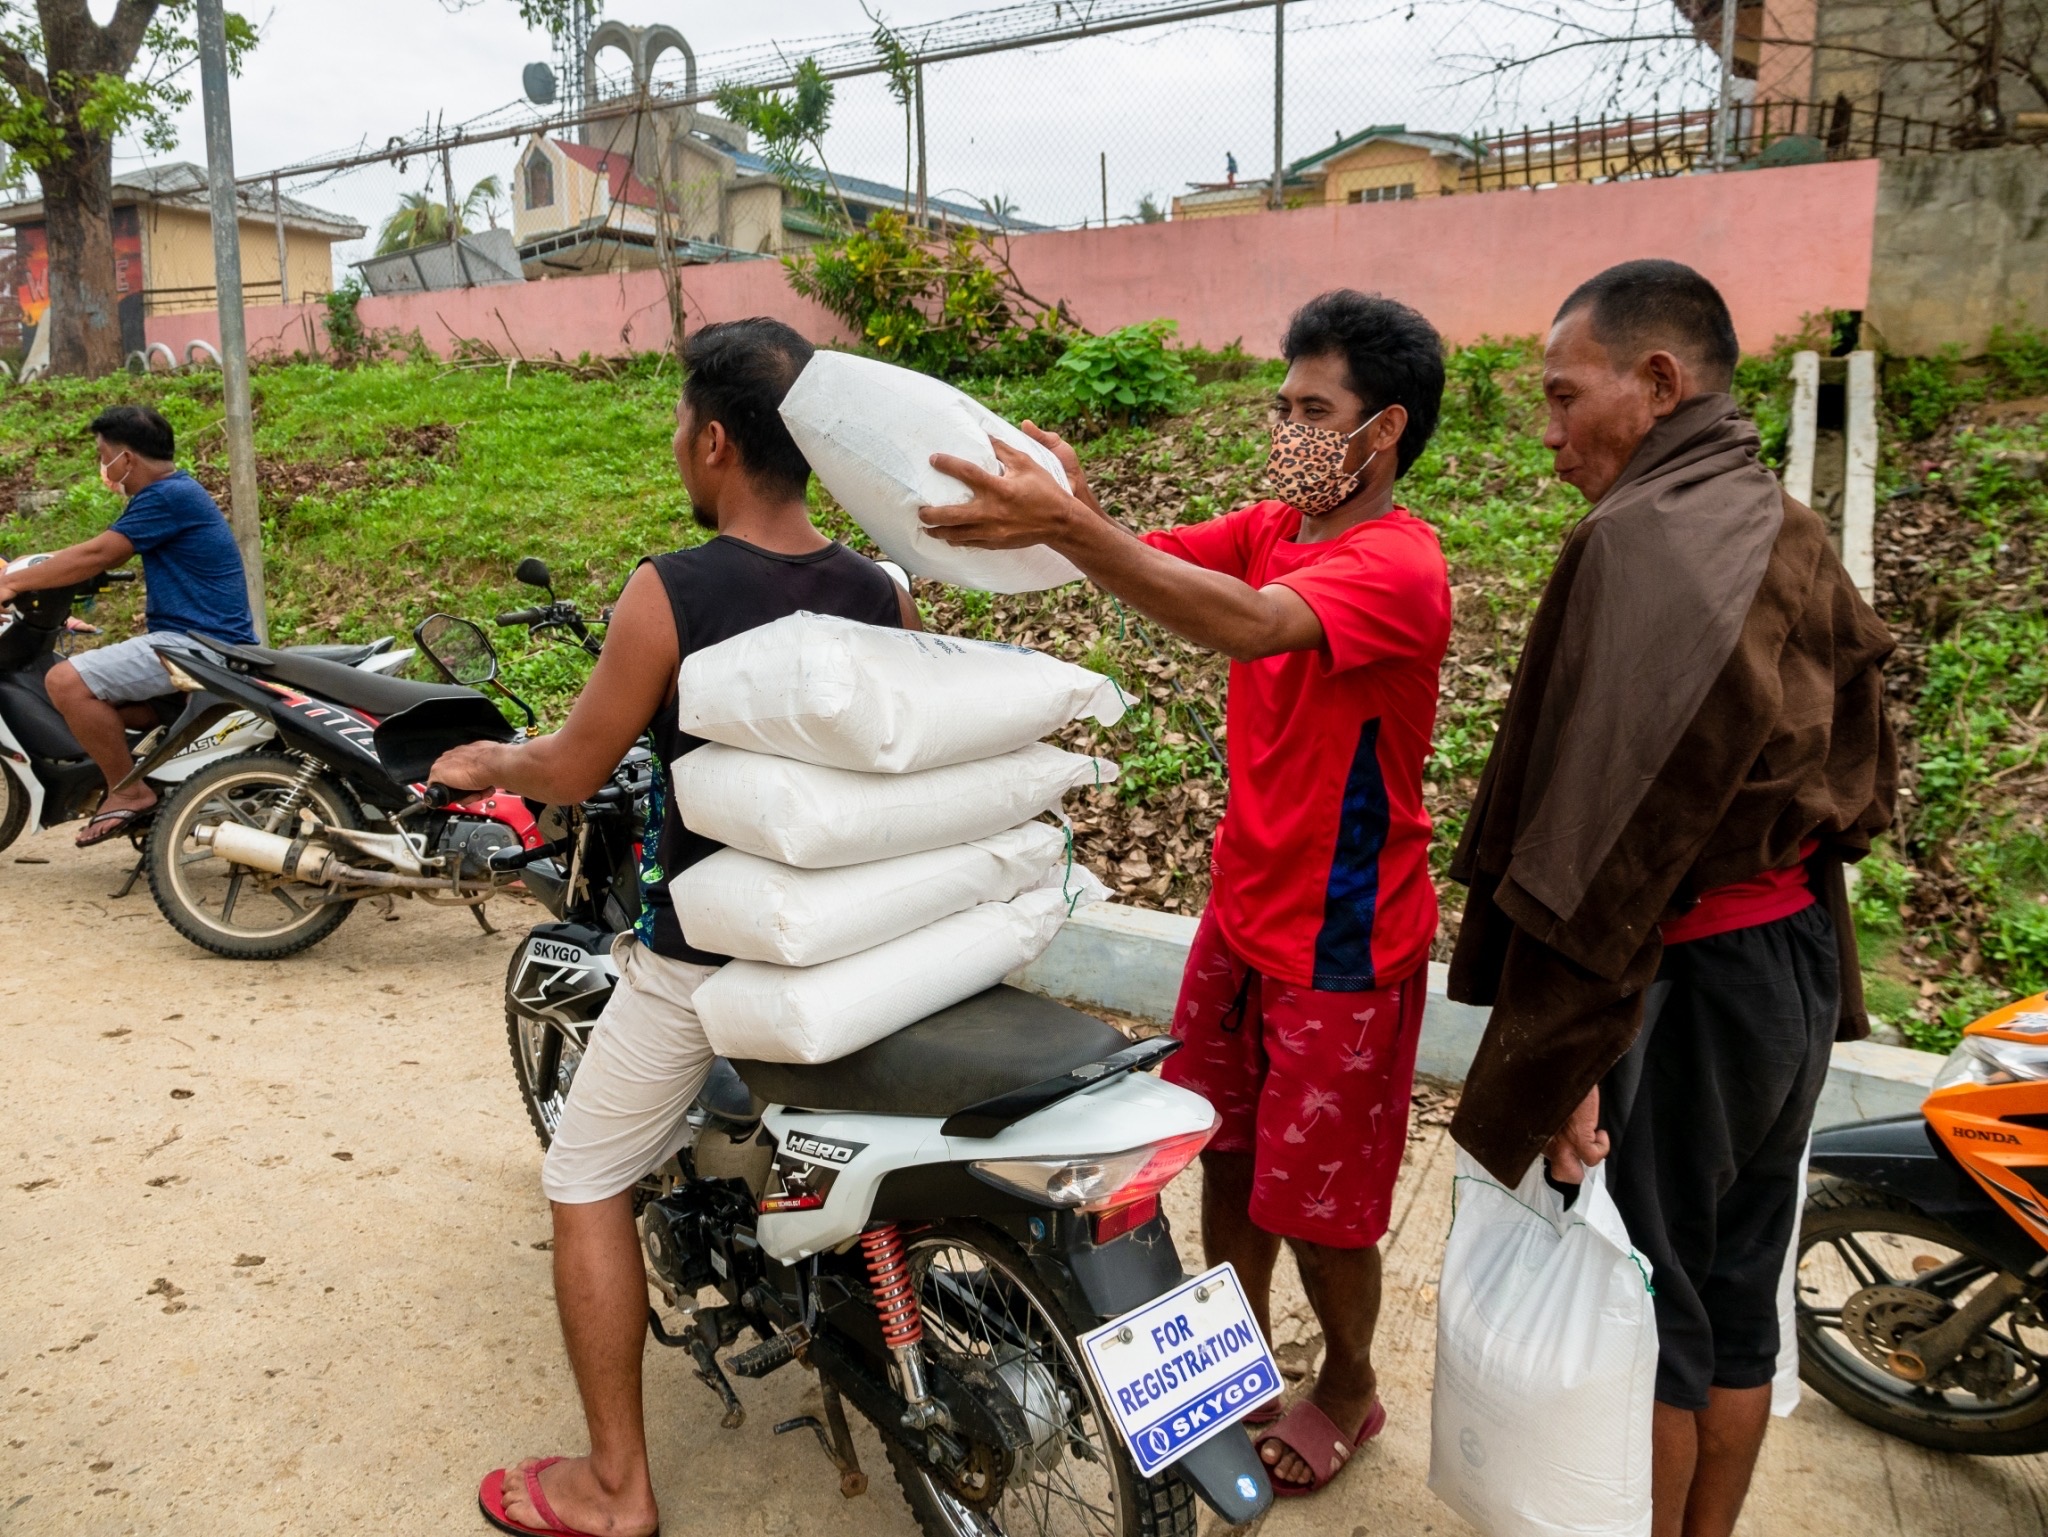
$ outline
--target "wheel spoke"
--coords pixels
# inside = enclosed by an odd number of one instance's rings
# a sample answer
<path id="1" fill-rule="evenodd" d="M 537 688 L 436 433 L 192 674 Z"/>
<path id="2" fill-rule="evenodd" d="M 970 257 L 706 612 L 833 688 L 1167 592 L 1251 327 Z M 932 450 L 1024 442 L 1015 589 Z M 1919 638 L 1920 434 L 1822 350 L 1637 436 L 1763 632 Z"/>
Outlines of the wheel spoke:
<path id="1" fill-rule="evenodd" d="M 1897 1284 L 1893 1276 L 1874 1260 L 1855 1234 L 1845 1234 L 1833 1241 L 1833 1247 L 1862 1286 Z"/>
<path id="2" fill-rule="evenodd" d="M 223 924 L 230 922 L 244 879 L 244 872 L 238 866 L 229 877 L 221 909 L 221 920 Z"/>
<path id="3" fill-rule="evenodd" d="M 307 909 L 288 894 L 281 886 L 271 888 L 270 894 L 295 917 L 302 917 L 306 915 Z"/>

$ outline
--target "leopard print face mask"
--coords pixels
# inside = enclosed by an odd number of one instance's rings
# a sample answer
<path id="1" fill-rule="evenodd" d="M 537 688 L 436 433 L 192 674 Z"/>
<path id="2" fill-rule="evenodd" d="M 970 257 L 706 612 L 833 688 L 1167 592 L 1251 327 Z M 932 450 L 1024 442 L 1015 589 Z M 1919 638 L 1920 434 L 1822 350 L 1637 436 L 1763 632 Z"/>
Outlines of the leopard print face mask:
<path id="1" fill-rule="evenodd" d="M 1362 477 L 1380 451 L 1375 449 L 1355 471 L 1346 473 L 1341 469 L 1350 441 L 1384 415 L 1384 408 L 1349 434 L 1302 422 L 1282 421 L 1271 426 L 1271 445 L 1265 478 L 1269 494 L 1313 518 L 1333 510 L 1357 492 Z"/>

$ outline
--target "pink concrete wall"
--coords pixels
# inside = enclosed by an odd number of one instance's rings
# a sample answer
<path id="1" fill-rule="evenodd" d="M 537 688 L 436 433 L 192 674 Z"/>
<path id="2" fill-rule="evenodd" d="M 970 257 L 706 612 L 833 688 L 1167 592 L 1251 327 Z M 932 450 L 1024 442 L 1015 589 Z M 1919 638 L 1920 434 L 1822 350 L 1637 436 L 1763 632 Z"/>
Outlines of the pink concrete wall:
<path id="1" fill-rule="evenodd" d="M 1248 351 L 1273 355 L 1292 309 L 1316 293 L 1339 285 L 1375 290 L 1416 306 L 1452 341 L 1543 332 L 1562 299 L 1581 281 L 1614 262 L 1664 256 L 1696 266 L 1724 291 L 1745 349 L 1758 350 L 1799 329 L 1803 316 L 1833 308 L 1862 309 L 1868 295 L 1878 162 L 1862 161 L 1781 169 L 1482 194 L 1032 236 L 1014 242 L 1012 261 L 1025 288 L 1044 298 L 1065 297 L 1082 324 L 1099 331 L 1168 314 L 1179 320 L 1181 339 L 1215 347 L 1241 338 Z"/>
<path id="2" fill-rule="evenodd" d="M 1023 286 L 1046 301 L 1064 299 L 1081 323 L 1097 331 L 1165 316 L 1178 320 L 1182 340 L 1216 347 L 1239 339 L 1254 354 L 1274 355 L 1290 312 L 1314 293 L 1343 285 L 1384 292 L 1420 308 L 1453 342 L 1543 332 L 1560 301 L 1580 280 L 1617 261 L 1654 255 L 1686 261 L 1714 280 L 1728 298 L 1744 347 L 1761 351 L 1820 311 L 1865 308 L 1870 279 L 1878 162 L 1861 162 L 1477 195 L 1018 237 L 1010 255 Z M 464 336 L 533 356 L 617 353 L 663 346 L 668 332 L 658 273 L 642 271 L 363 301 L 359 312 L 366 327 L 417 331 L 439 353 Z M 778 262 L 752 261 L 686 269 L 685 292 L 691 326 L 754 314 L 777 315 L 819 342 L 849 339 L 835 317 L 789 290 Z M 251 348 L 260 355 L 310 347 L 318 333 L 319 305 L 250 309 Z M 218 342 L 211 311 L 150 318 L 147 333 L 180 353 L 192 337 Z"/>

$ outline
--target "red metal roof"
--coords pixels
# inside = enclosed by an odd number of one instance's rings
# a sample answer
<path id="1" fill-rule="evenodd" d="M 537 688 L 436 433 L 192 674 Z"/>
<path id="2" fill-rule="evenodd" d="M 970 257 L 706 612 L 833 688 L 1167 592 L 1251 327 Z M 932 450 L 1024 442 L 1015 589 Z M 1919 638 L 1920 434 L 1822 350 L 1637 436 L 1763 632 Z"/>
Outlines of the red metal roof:
<path id="1" fill-rule="evenodd" d="M 551 139 L 551 143 L 568 158 L 588 169 L 606 175 L 609 195 L 614 203 L 652 208 L 660 206 L 659 196 L 632 171 L 630 157 L 604 148 Z"/>

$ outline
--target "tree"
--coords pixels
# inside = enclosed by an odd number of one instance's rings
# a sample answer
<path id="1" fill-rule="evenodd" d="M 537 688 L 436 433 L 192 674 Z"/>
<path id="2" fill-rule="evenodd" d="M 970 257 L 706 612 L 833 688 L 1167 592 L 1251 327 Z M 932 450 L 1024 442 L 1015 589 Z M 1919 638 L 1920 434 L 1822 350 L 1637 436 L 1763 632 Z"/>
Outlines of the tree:
<path id="1" fill-rule="evenodd" d="M 721 115 L 746 128 L 760 140 L 760 153 L 776 179 L 795 193 L 821 222 L 850 229 L 855 223 L 825 159 L 822 140 L 829 124 L 835 89 L 813 57 L 806 56 L 793 70 L 793 88 L 787 93 L 728 83 L 719 86 L 714 97 Z M 832 202 L 823 195 L 829 186 Z"/>
<path id="2" fill-rule="evenodd" d="M 426 192 L 410 192 L 401 197 L 399 207 L 380 226 L 376 254 L 383 255 L 406 249 L 443 244 L 450 240 L 446 202 Z M 474 233 L 481 218 L 495 228 L 496 200 L 503 196 L 503 184 L 496 175 L 483 177 L 470 189 L 457 213 L 455 235 Z"/>
<path id="3" fill-rule="evenodd" d="M 168 151 L 177 143 L 171 115 L 191 100 L 191 87 L 181 82 L 198 55 L 193 26 L 194 0 L 119 0 L 105 26 L 95 22 L 86 0 L 0 0 L 0 145 L 6 149 L 4 178 L 17 186 L 32 172 L 40 183 L 44 201 L 49 273 L 52 372 L 95 374 L 110 372 L 121 365 L 111 214 L 113 144 L 123 133 L 135 133 L 149 150 Z M 255 31 L 242 16 L 230 12 L 225 20 L 230 64 L 234 68 L 256 41 Z"/>

